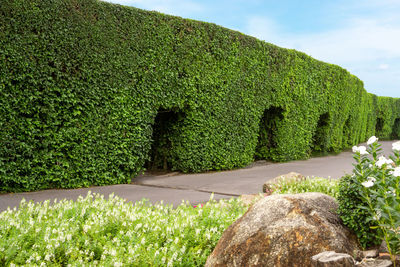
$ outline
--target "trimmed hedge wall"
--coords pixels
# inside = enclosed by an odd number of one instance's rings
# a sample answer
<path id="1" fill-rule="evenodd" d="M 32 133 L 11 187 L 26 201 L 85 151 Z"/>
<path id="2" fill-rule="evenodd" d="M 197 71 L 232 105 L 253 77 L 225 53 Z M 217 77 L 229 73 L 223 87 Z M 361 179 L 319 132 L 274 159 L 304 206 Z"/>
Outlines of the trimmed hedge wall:
<path id="1" fill-rule="evenodd" d="M 247 165 L 256 157 L 279 161 L 308 158 L 312 152 L 338 151 L 358 143 L 375 134 L 384 139 L 400 136 L 400 100 L 372 95 L 366 92 L 361 81 L 340 67 L 318 61 L 298 51 L 285 49 L 219 26 L 93 0 L 1 0 L 0 13 L 0 191 L 35 190 L 47 188 L 67 188 L 128 182 L 145 168 L 168 168 L 185 172 L 230 169 Z"/>

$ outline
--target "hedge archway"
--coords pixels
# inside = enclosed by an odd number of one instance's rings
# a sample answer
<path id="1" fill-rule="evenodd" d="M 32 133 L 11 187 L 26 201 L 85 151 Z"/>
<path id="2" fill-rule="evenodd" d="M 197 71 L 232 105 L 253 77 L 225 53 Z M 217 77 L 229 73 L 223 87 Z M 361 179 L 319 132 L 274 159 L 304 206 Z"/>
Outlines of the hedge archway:
<path id="1" fill-rule="evenodd" d="M 384 119 L 380 117 L 377 117 L 375 127 L 375 135 L 378 137 L 380 137 L 383 130 L 384 124 Z"/>
<path id="2" fill-rule="evenodd" d="M 396 118 L 394 122 L 394 124 L 391 135 L 391 139 L 398 140 L 400 139 L 400 118 Z"/>
<path id="3" fill-rule="evenodd" d="M 185 118 L 185 113 L 181 110 L 177 108 L 170 109 L 166 109 L 160 108 L 154 120 L 152 136 L 152 142 L 151 149 L 149 153 L 149 159 L 145 166 L 149 170 L 157 171 L 158 170 L 167 170 L 173 168 L 174 149 L 175 141 L 179 135 L 180 128 Z"/>
<path id="4" fill-rule="evenodd" d="M 320 115 L 317 124 L 312 140 L 313 140 L 312 147 L 312 154 L 323 154 L 327 152 L 328 150 L 328 141 L 330 125 L 330 116 L 328 112 L 327 112 Z"/>
<path id="5" fill-rule="evenodd" d="M 276 133 L 278 129 L 279 125 L 282 120 L 284 116 L 283 117 L 284 110 L 280 107 L 270 107 L 265 110 L 259 124 L 259 128 L 258 141 L 255 154 L 256 159 L 271 159 L 271 154 L 273 154 L 274 150 L 277 146 Z"/>

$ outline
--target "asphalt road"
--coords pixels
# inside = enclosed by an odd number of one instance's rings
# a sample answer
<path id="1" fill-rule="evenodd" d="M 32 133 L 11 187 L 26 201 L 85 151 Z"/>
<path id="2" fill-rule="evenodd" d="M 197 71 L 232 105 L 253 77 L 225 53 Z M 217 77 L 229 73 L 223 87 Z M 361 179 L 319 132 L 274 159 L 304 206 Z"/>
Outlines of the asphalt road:
<path id="1" fill-rule="evenodd" d="M 142 175 L 133 179 L 132 184 L 126 184 L 107 186 L 65 190 L 47 190 L 25 193 L 18 193 L 0 194 L 0 213 L 8 208 L 16 208 L 22 199 L 40 202 L 49 199 L 53 201 L 55 199 L 76 199 L 80 195 L 86 195 L 88 191 L 95 193 L 99 193 L 107 196 L 112 193 L 126 199 L 128 201 L 134 202 L 144 198 L 148 199 L 153 203 L 160 202 L 162 199 L 164 203 L 178 205 L 183 201 L 188 201 L 193 204 L 208 201 L 214 191 L 214 199 L 228 198 L 245 194 L 252 194 L 261 192 L 263 183 L 275 177 L 294 171 L 302 174 L 306 176 L 312 176 L 336 179 L 342 177 L 344 174 L 352 172 L 353 154 L 350 150 L 337 155 L 312 158 L 308 160 L 302 160 L 283 163 L 258 162 L 249 167 L 230 171 L 210 172 L 198 174 L 192 174 L 170 173 L 162 175 L 154 175 L 148 174 Z M 395 141 L 382 141 L 381 143 L 385 154 L 391 153 L 391 144 Z"/>

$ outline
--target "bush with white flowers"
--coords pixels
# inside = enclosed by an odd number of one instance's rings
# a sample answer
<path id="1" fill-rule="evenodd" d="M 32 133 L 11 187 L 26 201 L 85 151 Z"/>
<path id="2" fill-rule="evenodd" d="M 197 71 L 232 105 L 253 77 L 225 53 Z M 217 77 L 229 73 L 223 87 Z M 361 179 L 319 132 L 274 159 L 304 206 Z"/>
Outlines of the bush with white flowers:
<path id="1" fill-rule="evenodd" d="M 376 242 L 386 241 L 391 256 L 400 253 L 400 158 L 400 141 L 392 144 L 393 154 L 388 158 L 380 154 L 382 150 L 377 138 L 373 136 L 367 142 L 368 147 L 363 146 L 357 147 L 353 147 L 354 157 L 356 161 L 352 176 L 344 179 L 344 183 L 352 182 L 339 188 L 339 212 L 342 210 L 343 220 L 365 241 L 364 245 L 368 245 L 367 241 Z M 357 214 L 357 208 L 352 211 L 343 211 L 351 205 L 347 194 L 350 186 L 353 194 L 358 194 L 359 198 L 354 198 L 357 203 L 357 207 L 361 214 Z M 376 234 L 377 240 L 370 240 L 359 233 L 368 233 L 368 229 L 360 229 L 366 225 L 371 228 L 373 234 Z M 353 212 L 353 221 L 349 218 L 349 212 Z M 365 220 L 365 222 L 353 223 L 358 220 Z M 360 223 L 368 223 L 363 225 Z"/>
<path id="2" fill-rule="evenodd" d="M 63 201 L 51 204 L 47 201 L 42 204 L 37 204 L 22 202 L 19 209 L 8 210 L 0 214 L 0 266 L 145 266 L 203 266 L 207 257 L 211 252 L 225 229 L 234 221 L 245 212 L 245 208 L 238 199 L 224 200 L 219 202 L 211 201 L 204 205 L 195 208 L 188 204 L 183 203 L 176 208 L 166 205 L 152 205 L 144 201 L 139 202 L 134 205 L 125 202 L 121 198 L 110 196 L 108 200 L 99 195 L 93 195 L 89 193 L 85 198 L 81 197 L 76 201 Z"/>

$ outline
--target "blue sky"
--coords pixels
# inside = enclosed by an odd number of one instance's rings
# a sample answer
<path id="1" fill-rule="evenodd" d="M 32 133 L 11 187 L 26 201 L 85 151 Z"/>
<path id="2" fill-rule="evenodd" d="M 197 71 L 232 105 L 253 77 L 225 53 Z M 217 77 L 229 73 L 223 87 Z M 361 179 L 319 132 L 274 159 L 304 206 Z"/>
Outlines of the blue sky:
<path id="1" fill-rule="evenodd" d="M 369 92 L 382 96 L 400 97 L 400 0 L 394 0 L 260 0 L 118 0 L 107 0 L 107 1 L 149 10 L 154 10 L 167 14 L 214 23 L 258 38 L 285 48 L 292 48 L 303 52 L 317 59 L 341 66 L 364 81 L 365 88 Z"/>

